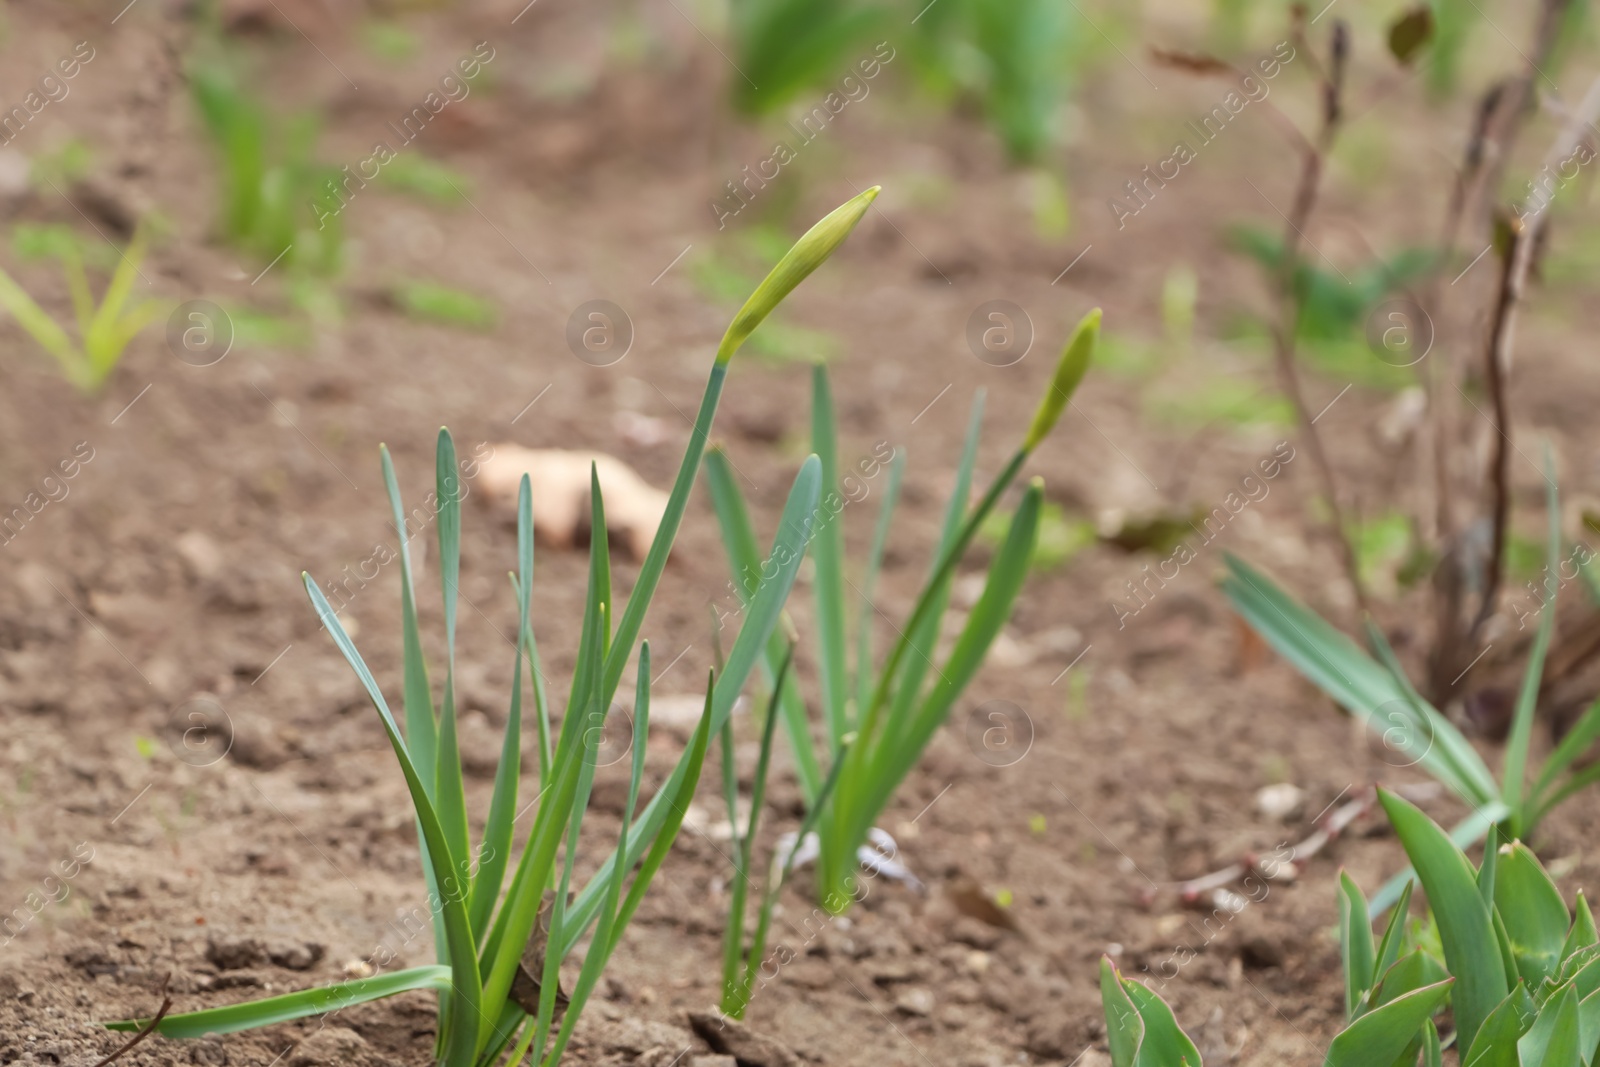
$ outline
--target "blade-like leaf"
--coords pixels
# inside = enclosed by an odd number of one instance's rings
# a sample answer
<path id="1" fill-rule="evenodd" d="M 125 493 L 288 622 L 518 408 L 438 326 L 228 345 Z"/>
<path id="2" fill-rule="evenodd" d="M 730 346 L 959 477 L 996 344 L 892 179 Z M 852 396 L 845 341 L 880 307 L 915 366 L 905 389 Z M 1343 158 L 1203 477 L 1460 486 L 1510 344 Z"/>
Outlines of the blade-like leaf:
<path id="1" fill-rule="evenodd" d="M 1519 981 L 1514 989 L 1485 1020 L 1462 1060 L 1462 1067 L 1521 1067 L 1516 1043 L 1531 1027 L 1537 1014 L 1537 1006 L 1523 983 Z"/>
<path id="2" fill-rule="evenodd" d="M 1503 800 L 1519 818 L 1518 833 L 1526 835 L 1532 827 L 1519 825 L 1526 798 L 1524 790 L 1534 714 L 1542 679 L 1544 663 L 1552 635 L 1555 616 L 1555 603 L 1559 590 L 1558 572 L 1560 567 L 1560 510 L 1555 481 L 1550 471 L 1552 464 L 1547 447 L 1545 461 L 1546 470 L 1547 538 L 1546 569 L 1548 593 L 1530 652 L 1513 714 L 1511 731 L 1506 746 L 1502 790 Z"/>
<path id="3" fill-rule="evenodd" d="M 758 541 L 732 467 L 719 447 L 707 451 L 704 463 L 707 483 L 727 554 L 737 597 L 745 604 L 758 590 L 762 561 Z M 808 804 L 814 804 L 822 775 L 813 744 L 805 703 L 792 676 L 778 691 L 779 707 L 794 756 L 802 793 Z M 787 644 L 779 633 L 773 633 L 768 640 L 761 670 L 769 687 L 775 686 L 778 667 L 786 653 Z"/>
<path id="4" fill-rule="evenodd" d="M 1373 974 L 1375 980 L 1387 971 L 1399 957 L 1405 938 L 1405 925 L 1408 919 L 1409 904 L 1415 885 L 1414 881 L 1406 881 L 1377 950 Z"/>
<path id="5" fill-rule="evenodd" d="M 1374 1067 L 1393 1064 L 1421 1033 L 1423 1028 L 1451 992 L 1453 981 L 1447 980 L 1408 993 L 1382 1006 L 1369 1011 L 1334 1038 L 1324 1062 L 1324 1067 Z"/>
<path id="6" fill-rule="evenodd" d="M 155 1031 L 170 1038 L 188 1038 L 242 1031 L 338 1011 L 343 1008 L 415 990 L 433 990 L 445 994 L 451 987 L 451 972 L 449 967 L 432 965 L 382 974 L 329 986 L 276 996 L 266 999 L 188 1013 L 166 1016 Z M 117 1031 L 137 1031 L 145 1028 L 150 1020 L 126 1020 L 103 1024 L 109 1029 Z"/>
<path id="7" fill-rule="evenodd" d="M 1600 701 L 1596 701 L 1585 712 L 1578 721 L 1565 735 L 1543 765 L 1539 776 L 1531 792 L 1534 803 L 1542 805 L 1545 796 L 1555 784 L 1560 775 L 1588 750 L 1600 736 Z"/>
<path id="8" fill-rule="evenodd" d="M 471 850 L 462 767 L 459 749 L 454 688 L 455 636 L 460 566 L 461 496 L 454 444 L 447 430 L 441 429 L 437 440 L 436 463 L 437 534 L 439 543 L 441 585 L 444 607 L 447 659 L 439 725 L 439 743 L 434 800 L 454 858 L 460 866 L 449 876 L 460 886 L 467 877 L 467 865 Z"/>
<path id="9" fill-rule="evenodd" d="M 815 568 L 813 582 L 818 643 L 818 669 L 822 703 L 828 727 L 829 746 L 836 746 L 850 727 L 847 712 L 848 688 L 845 623 L 842 514 L 844 503 L 840 488 L 837 454 L 837 427 L 834 406 L 825 366 L 819 363 L 813 371 L 812 420 L 812 450 L 822 464 L 822 513 L 814 530 L 810 548 Z"/>
<path id="10" fill-rule="evenodd" d="M 1349 875 L 1341 870 L 1339 877 L 1339 931 L 1342 961 L 1345 978 L 1345 1014 L 1347 1019 L 1355 1019 L 1364 1011 L 1366 994 L 1374 985 L 1376 978 L 1375 970 L 1376 952 L 1371 930 L 1371 922 L 1366 899 Z"/>
<path id="11" fill-rule="evenodd" d="M 1109 958 L 1102 957 L 1100 971 L 1100 984 L 1109 1051 L 1113 1067 L 1138 1067 L 1139 1052 L 1144 1040 L 1145 1028 L 1143 1020 L 1128 993 L 1125 985 Z"/>
<path id="12" fill-rule="evenodd" d="M 1474 873 L 1466 857 L 1431 819 L 1410 803 L 1379 788 L 1378 797 L 1417 872 L 1437 920 L 1447 967 L 1457 982 L 1452 995 L 1461 1046 L 1469 1047 L 1484 1018 L 1506 997 L 1510 987 L 1498 950 L 1490 910 L 1479 894 Z"/>
<path id="13" fill-rule="evenodd" d="M 1562 947 L 1561 958 L 1563 964 L 1579 950 L 1595 946 L 1600 940 L 1592 913 L 1582 889 L 1577 892 L 1574 921 Z"/>
<path id="14" fill-rule="evenodd" d="M 855 690 L 858 709 L 864 707 L 870 699 L 873 681 L 871 636 L 874 611 L 873 598 L 884 555 L 903 476 L 906 452 L 902 449 L 896 449 L 890 464 L 888 481 L 884 489 L 865 572 L 860 586 L 857 631 Z"/>
<path id="15" fill-rule="evenodd" d="M 1475 809 L 1501 798 L 1494 776 L 1459 730 L 1433 708 L 1426 708 L 1424 716 L 1396 732 L 1390 713 L 1404 715 L 1414 710 L 1411 697 L 1386 669 L 1362 652 L 1354 643 L 1276 586 L 1268 577 L 1230 554 L 1224 557 L 1230 573 L 1222 588 L 1244 619 L 1294 667 L 1367 725 L 1369 729 L 1418 763 Z"/>
<path id="16" fill-rule="evenodd" d="M 1584 1067 L 1580 1050 L 1582 1039 L 1579 1016 L 1579 1001 L 1575 992 L 1569 985 L 1545 1002 L 1531 1028 L 1519 1040 L 1517 1045 L 1522 1064 L 1543 1067 Z"/>
<path id="17" fill-rule="evenodd" d="M 1560 893 L 1530 850 L 1519 841 L 1501 849 L 1494 894 L 1495 903 L 1510 939 L 1520 975 L 1532 988 L 1554 973 L 1559 965 L 1571 919 Z"/>
<path id="18" fill-rule="evenodd" d="M 1139 1056 L 1140 1067 L 1202 1067 L 1200 1053 L 1191 1040 L 1182 1032 L 1170 1008 L 1157 994 L 1138 982 L 1122 978 L 1122 986 L 1138 1012 L 1144 1027 L 1144 1035 Z"/>
<path id="19" fill-rule="evenodd" d="M 358 677 L 379 714 L 406 781 L 440 893 L 436 896 L 451 959 L 468 962 L 452 970 L 449 1010 L 453 1023 L 444 1051 L 456 1062 L 469 1062 L 476 1050 L 480 1004 L 482 993 L 478 969 L 471 965 L 476 947 L 462 893 L 451 893 L 452 872 L 458 869 L 444 829 L 407 750 L 395 720 L 373 676 L 316 584 L 307 573 L 302 578 L 320 621 Z"/>

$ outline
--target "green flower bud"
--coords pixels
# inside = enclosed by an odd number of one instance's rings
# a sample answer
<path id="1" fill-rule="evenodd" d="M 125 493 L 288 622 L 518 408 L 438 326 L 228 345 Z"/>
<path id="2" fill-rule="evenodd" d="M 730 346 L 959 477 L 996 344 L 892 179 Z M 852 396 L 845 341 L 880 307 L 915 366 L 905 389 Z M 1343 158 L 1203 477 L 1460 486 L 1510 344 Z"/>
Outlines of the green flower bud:
<path id="1" fill-rule="evenodd" d="M 1064 349 L 1049 388 L 1039 404 L 1022 447 L 1024 451 L 1031 451 L 1050 433 L 1084 376 L 1092 359 L 1099 335 L 1102 313 L 1101 308 L 1095 308 L 1081 319 Z"/>
<path id="2" fill-rule="evenodd" d="M 798 240 L 757 287 L 731 322 L 718 348 L 716 361 L 724 365 L 760 324 L 796 286 L 826 260 L 847 238 L 878 194 L 881 187 L 873 186 L 840 206 L 819 221 Z"/>

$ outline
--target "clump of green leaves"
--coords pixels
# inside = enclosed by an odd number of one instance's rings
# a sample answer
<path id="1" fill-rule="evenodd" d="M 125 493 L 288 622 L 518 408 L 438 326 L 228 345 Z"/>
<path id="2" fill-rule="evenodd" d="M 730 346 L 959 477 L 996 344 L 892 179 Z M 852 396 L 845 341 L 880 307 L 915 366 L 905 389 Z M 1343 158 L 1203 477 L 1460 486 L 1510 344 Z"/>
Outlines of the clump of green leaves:
<path id="1" fill-rule="evenodd" d="M 1028 486 L 991 561 L 985 587 L 940 666 L 929 679 L 957 568 L 980 531 L 1035 449 L 1050 432 L 1089 367 L 1099 332 L 1099 309 L 1086 315 L 1069 341 L 1024 440 L 975 506 L 968 507 L 982 418 L 982 395 L 975 400 L 964 448 L 932 567 L 909 617 L 895 629 L 899 637 L 880 666 L 872 654 L 873 593 L 886 548 L 904 462 L 898 451 L 890 464 L 873 542 L 858 582 L 846 579 L 841 513 L 845 507 L 835 411 L 826 369 L 818 365 L 813 374 L 812 447 L 821 460 L 825 495 L 810 547 L 815 564 L 814 593 L 826 762 L 838 782 L 829 795 L 802 697 L 792 678 L 778 688 L 778 710 L 791 745 L 808 811 L 816 814 L 819 854 L 818 896 L 823 908 L 842 913 L 855 898 L 855 870 L 860 853 L 877 819 L 977 671 L 1008 618 L 1032 563 L 1043 503 L 1043 486 L 1036 480 Z M 747 600 L 761 593 L 765 580 L 748 511 L 727 457 L 715 449 L 707 456 L 706 473 L 738 596 Z M 767 646 L 765 678 L 773 686 L 786 651 L 776 638 Z M 857 619 L 853 643 L 845 622 L 853 600 Z"/>
<path id="2" fill-rule="evenodd" d="M 76 337 L 47 313 L 11 275 L 0 269 L 0 305 L 59 365 L 70 382 L 85 393 L 97 390 L 116 367 L 129 343 L 145 328 L 168 313 L 168 305 L 160 300 L 134 298 L 133 289 L 146 244 L 142 229 L 136 231 L 128 246 L 119 252 L 106 288 L 97 302 L 92 292 L 85 263 L 89 257 L 79 236 L 64 226 L 18 227 L 13 244 L 24 258 L 47 258 L 59 261 L 72 301 Z"/>
<path id="3" fill-rule="evenodd" d="M 848 73 L 854 50 L 863 47 L 883 24 L 889 9 L 879 4 L 863 4 L 850 0 L 734 0 L 729 6 L 730 30 L 740 69 L 757 72 L 757 83 L 742 77 L 731 83 L 735 106 L 748 115 L 769 113 L 795 98 L 803 91 L 838 78 L 841 71 Z"/>
<path id="4" fill-rule="evenodd" d="M 1441 1040 L 1436 1015 L 1449 1001 L 1459 1062 L 1470 1067 L 1592 1067 L 1600 1037 L 1600 942 L 1592 912 L 1580 891 L 1573 912 L 1529 848 L 1517 841 L 1506 845 L 1492 832 L 1477 868 L 1439 826 L 1407 801 L 1381 790 L 1378 796 L 1427 894 L 1437 931 L 1437 947 L 1413 943 L 1404 932 L 1411 883 L 1380 938 L 1374 937 L 1369 904 L 1350 878 L 1342 875 L 1339 896 L 1341 953 L 1346 983 L 1346 1028 L 1331 1041 L 1324 1067 L 1366 1067 L 1422 1064 L 1439 1067 L 1450 1040 Z M 1113 1067 L 1201 1067 L 1200 1055 L 1159 996 L 1141 983 L 1120 977 L 1107 959 L 1100 977 Z"/>
<path id="5" fill-rule="evenodd" d="M 339 171 L 313 159 L 318 126 L 315 116 L 305 114 L 285 120 L 271 114 L 261 101 L 247 93 L 239 84 L 232 70 L 220 62 L 198 63 L 189 76 L 194 99 L 222 167 L 222 202 L 219 230 L 225 239 L 265 264 L 277 263 L 318 276 L 334 275 L 341 265 L 342 229 L 337 212 L 315 210 L 338 180 Z"/>
<path id="6" fill-rule="evenodd" d="M 620 618 L 615 613 L 604 505 L 596 474 L 591 481 L 591 530 L 588 583 L 574 675 L 559 731 L 554 730 L 530 618 L 533 548 L 531 487 L 523 477 L 518 508 L 518 570 L 512 581 L 520 620 L 506 732 L 487 818 L 475 848 L 469 828 L 458 743 L 455 689 L 456 627 L 460 570 L 461 475 L 453 443 L 444 431 L 438 441 L 435 503 L 447 658 L 437 704 L 423 654 L 408 549 L 407 518 L 386 449 L 382 464 L 400 540 L 404 730 L 328 601 L 308 575 L 304 582 L 319 617 L 370 696 L 404 776 L 416 816 L 439 963 L 239 1005 L 165 1017 L 155 1029 L 174 1038 L 232 1032 L 329 1012 L 410 990 L 431 989 L 439 994 L 436 1059 L 440 1067 L 491 1067 L 508 1054 L 515 1065 L 529 1055 L 546 1067 L 559 1063 L 580 1013 L 681 826 L 711 736 L 726 724 L 738 695 L 774 632 L 799 567 L 819 499 L 822 463 L 813 455 L 803 464 L 787 499 L 783 526 L 770 551 L 770 578 L 750 603 L 721 675 L 713 677 L 693 739 L 668 778 L 637 816 L 649 711 L 650 657 L 641 630 L 693 489 L 732 355 L 760 320 L 843 241 L 877 192 L 876 187 L 830 214 L 791 249 L 729 327 L 709 376 L 698 416 L 659 526 Z M 636 739 L 621 835 L 613 852 L 575 898 L 569 894 L 606 717 L 636 649 Z M 524 849 L 512 864 L 513 824 L 526 812 L 519 795 L 524 663 L 532 676 L 541 784 Z M 561 965 L 586 936 L 590 942 L 570 994 L 561 989 Z M 136 1030 L 150 1024 L 136 1020 L 109 1024 L 113 1029 Z"/>
<path id="7" fill-rule="evenodd" d="M 1372 656 L 1254 568 L 1229 554 L 1223 590 L 1243 618 L 1297 670 L 1364 723 L 1398 759 L 1429 773 L 1473 810 L 1451 834 L 1459 844 L 1471 844 L 1497 824 L 1503 839 L 1529 839 L 1549 812 L 1577 792 L 1600 779 L 1600 765 L 1579 766 L 1577 761 L 1600 735 L 1600 701 L 1590 707 L 1538 768 L 1531 763 L 1532 729 L 1546 655 L 1551 640 L 1561 554 L 1558 499 L 1553 484 L 1548 486 L 1547 597 L 1514 709 L 1501 782 L 1458 728 L 1422 697 L 1410 681 L 1380 630 L 1369 621 L 1365 629 Z M 1388 907 L 1400 891 L 1400 879 L 1379 894 L 1380 907 Z"/>

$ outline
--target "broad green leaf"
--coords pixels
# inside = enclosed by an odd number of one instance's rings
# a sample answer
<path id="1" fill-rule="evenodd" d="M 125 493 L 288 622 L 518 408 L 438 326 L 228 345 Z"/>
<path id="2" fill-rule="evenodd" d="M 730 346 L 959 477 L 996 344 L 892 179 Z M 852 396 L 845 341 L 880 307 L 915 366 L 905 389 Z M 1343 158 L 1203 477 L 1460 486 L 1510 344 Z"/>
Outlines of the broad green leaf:
<path id="1" fill-rule="evenodd" d="M 1575 991 L 1569 986 L 1545 1002 L 1531 1028 L 1518 1041 L 1518 1052 L 1523 1064 L 1541 1067 L 1583 1067 L 1581 1049 L 1582 1037 L 1579 1018 L 1579 1002 Z"/>
<path id="2" fill-rule="evenodd" d="M 1537 1014 L 1537 1007 L 1525 984 L 1519 980 L 1515 988 L 1487 1017 L 1462 1060 L 1462 1067 L 1522 1067 L 1517 1050 L 1517 1042 L 1531 1027 Z"/>
<path id="3" fill-rule="evenodd" d="M 1145 1025 L 1120 976 L 1109 959 L 1102 957 L 1100 971 L 1100 984 L 1106 1024 L 1108 1047 L 1113 1067 L 1139 1067 L 1139 1055 L 1145 1034 Z"/>
<path id="4" fill-rule="evenodd" d="M 1436 824 L 1412 804 L 1380 788 L 1378 797 L 1417 872 L 1437 920 L 1448 971 L 1457 979 L 1452 998 L 1461 1045 L 1468 1047 L 1484 1019 L 1506 996 L 1510 987 L 1498 949 L 1490 911 L 1478 891 L 1472 867 L 1465 856 Z"/>
<path id="5" fill-rule="evenodd" d="M 1565 940 L 1571 923 L 1570 916 L 1559 891 L 1529 849 L 1519 841 L 1501 849 L 1495 885 L 1495 904 L 1509 936 L 1520 975 L 1532 988 L 1554 973 L 1559 965 Z"/>
<path id="6" fill-rule="evenodd" d="M 429 965 L 278 996 L 261 1000 L 165 1017 L 157 1028 L 158 1033 L 171 1038 L 189 1038 L 212 1034 L 232 1033 L 338 1011 L 343 1008 L 415 990 L 433 990 L 442 994 L 451 989 L 451 969 L 443 966 Z M 120 1021 L 104 1024 L 108 1029 L 125 1032 L 143 1030 L 149 1019 Z"/>
<path id="7" fill-rule="evenodd" d="M 1418 949 L 1404 955 L 1388 969 L 1374 989 L 1370 998 L 1371 1006 L 1376 1007 L 1391 1002 L 1412 991 L 1439 983 L 1450 977 L 1442 965 L 1423 950 Z"/>
<path id="8" fill-rule="evenodd" d="M 1393 1064 L 1421 1033 L 1424 1025 L 1443 1004 L 1451 991 L 1454 980 L 1447 980 L 1408 993 L 1365 1014 L 1334 1038 L 1324 1061 L 1324 1067 L 1374 1067 Z"/>
<path id="9" fill-rule="evenodd" d="M 1363 1011 L 1366 994 L 1375 984 L 1375 966 L 1376 952 L 1372 936 L 1370 918 L 1365 897 L 1346 872 L 1341 869 L 1339 877 L 1339 927 L 1341 954 L 1345 979 L 1345 1019 L 1356 1019 Z"/>
<path id="10" fill-rule="evenodd" d="M 1465 849 L 1480 841 L 1500 822 L 1508 817 L 1510 812 L 1499 800 L 1495 800 L 1474 811 L 1450 830 L 1449 838 L 1458 848 Z M 1415 884 L 1415 871 L 1409 867 L 1387 881 L 1371 899 L 1369 907 L 1374 915 L 1380 915 L 1387 911 L 1399 897 L 1405 887 Z"/>
<path id="11" fill-rule="evenodd" d="M 1138 1061 L 1141 1067 L 1202 1067 L 1200 1053 L 1191 1040 L 1182 1032 L 1170 1008 L 1157 994 L 1138 982 L 1122 978 L 1122 986 L 1138 1012 L 1145 1030 Z"/>

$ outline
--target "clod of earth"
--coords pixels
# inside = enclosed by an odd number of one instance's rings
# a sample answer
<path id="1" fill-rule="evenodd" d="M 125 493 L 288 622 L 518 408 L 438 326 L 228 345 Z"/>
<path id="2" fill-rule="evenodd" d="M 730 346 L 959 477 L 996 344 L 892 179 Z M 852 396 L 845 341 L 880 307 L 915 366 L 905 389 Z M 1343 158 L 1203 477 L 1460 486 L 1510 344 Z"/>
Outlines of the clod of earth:
<path id="1" fill-rule="evenodd" d="M 557 449 L 531 449 L 513 444 L 497 444 L 489 458 L 481 462 L 478 479 L 491 502 L 514 522 L 519 484 L 524 473 L 528 474 L 532 489 L 535 533 L 541 541 L 557 548 L 571 548 L 588 529 L 591 464 L 597 474 L 604 495 L 609 529 L 613 540 L 636 560 L 644 558 L 667 506 L 668 495 L 648 484 L 630 467 L 614 457 L 598 452 Z"/>

